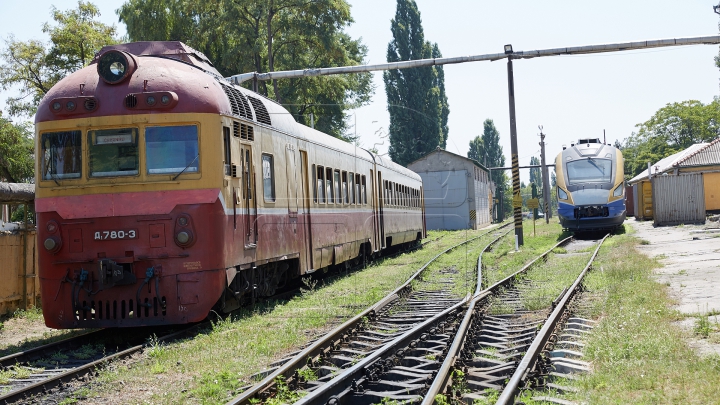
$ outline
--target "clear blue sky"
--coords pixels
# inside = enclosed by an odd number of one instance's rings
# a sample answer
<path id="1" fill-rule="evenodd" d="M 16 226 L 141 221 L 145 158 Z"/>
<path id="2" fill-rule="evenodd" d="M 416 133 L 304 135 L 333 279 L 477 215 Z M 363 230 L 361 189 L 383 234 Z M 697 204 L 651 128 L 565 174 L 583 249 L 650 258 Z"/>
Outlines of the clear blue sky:
<path id="1" fill-rule="evenodd" d="M 531 156 L 539 156 L 538 125 L 544 125 L 549 164 L 564 145 L 580 137 L 601 137 L 605 129 L 608 141 L 627 138 L 635 129 L 635 125 L 644 121 L 665 104 L 693 99 L 708 103 L 718 94 L 720 73 L 712 60 L 718 53 L 718 46 L 693 46 L 597 55 L 549 57 L 514 62 L 520 163 L 527 164 Z M 713 1 L 703 0 L 662 0 L 651 2 L 609 0 L 598 2 L 567 0 L 548 2 L 528 1 L 416 0 L 422 16 L 426 39 L 437 43 L 445 57 L 502 52 L 504 44 L 511 43 L 516 51 L 652 39 L 713 35 L 718 33 L 718 16 L 712 12 Z M 446 87 L 450 108 L 448 150 L 465 156 L 470 140 L 482 132 L 482 122 L 487 118 L 493 119 L 500 133 L 508 165 L 510 152 L 506 61 L 470 63 L 445 67 Z M 395 12 L 396 2 L 392 0 L 350 0 L 355 24 L 348 30 L 353 37 L 362 37 L 369 50 L 367 63 L 384 63 L 387 45 L 391 38 L 389 27 Z M 69 0 L 0 1 L 0 35 L 4 40 L 11 32 L 19 39 L 47 39 L 41 31 L 42 22 L 50 21 L 51 4 L 63 10 L 76 7 L 77 2 Z M 362 145 L 367 148 L 383 141 L 375 133 L 386 133 L 389 119 L 381 73 L 375 73 L 376 91 L 371 105 L 356 110 L 357 130 Z M 115 11 L 121 1 L 96 0 L 104 22 L 117 25 L 124 34 L 124 26 L 118 23 Z M 388 142 L 377 146 L 381 153 L 386 152 Z M 2 107 L 7 93 L 0 95 Z"/>

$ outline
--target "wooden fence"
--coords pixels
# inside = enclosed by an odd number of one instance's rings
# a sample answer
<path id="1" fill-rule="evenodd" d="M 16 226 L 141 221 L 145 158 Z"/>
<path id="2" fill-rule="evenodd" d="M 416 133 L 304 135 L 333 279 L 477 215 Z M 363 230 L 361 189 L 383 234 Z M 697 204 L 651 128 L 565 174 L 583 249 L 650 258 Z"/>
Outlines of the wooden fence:
<path id="1" fill-rule="evenodd" d="M 40 292 L 39 279 L 37 275 L 36 232 L 32 229 L 27 232 L 27 243 L 25 243 L 23 230 L 11 234 L 0 234 L 0 276 L 2 280 L 0 284 L 0 315 L 11 313 L 18 309 L 25 309 L 37 306 L 40 300 Z M 25 254 L 23 259 L 23 251 Z"/>

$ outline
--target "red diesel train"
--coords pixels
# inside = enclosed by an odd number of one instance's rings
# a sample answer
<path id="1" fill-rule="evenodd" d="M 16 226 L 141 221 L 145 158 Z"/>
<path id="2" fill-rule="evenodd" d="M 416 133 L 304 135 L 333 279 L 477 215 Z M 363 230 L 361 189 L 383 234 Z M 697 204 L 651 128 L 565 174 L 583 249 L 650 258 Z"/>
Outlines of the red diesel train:
<path id="1" fill-rule="evenodd" d="M 202 320 L 213 308 L 229 312 L 255 296 L 270 296 L 289 280 L 313 272 L 358 261 L 398 245 L 415 243 L 424 236 L 423 191 L 420 176 L 384 158 L 298 123 L 278 103 L 226 81 L 205 56 L 180 42 L 140 42 L 104 47 L 90 65 L 64 78 L 46 94 L 36 114 L 36 200 L 42 304 L 46 325 L 55 328 L 88 328 L 188 323 Z"/>

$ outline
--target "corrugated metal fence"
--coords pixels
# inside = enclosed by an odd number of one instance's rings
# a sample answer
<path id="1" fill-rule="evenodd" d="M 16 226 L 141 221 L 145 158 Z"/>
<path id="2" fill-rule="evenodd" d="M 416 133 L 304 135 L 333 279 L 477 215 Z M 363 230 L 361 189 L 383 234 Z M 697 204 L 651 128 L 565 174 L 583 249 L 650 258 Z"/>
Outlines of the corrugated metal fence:
<path id="1" fill-rule="evenodd" d="M 686 174 L 663 176 L 657 176 L 652 179 L 653 207 L 654 225 L 702 224 L 705 222 L 705 205 L 703 176 L 700 172 L 691 174 Z"/>
<path id="2" fill-rule="evenodd" d="M 40 292 L 39 280 L 37 276 L 36 231 L 27 231 L 27 245 L 23 242 L 23 231 L 13 234 L 0 234 L 0 276 L 2 280 L 0 284 L 0 315 L 11 313 L 27 304 L 27 308 L 35 306 L 39 302 Z M 26 302 L 22 297 L 25 290 Z M 25 248 L 25 260 L 23 260 L 23 252 Z"/>

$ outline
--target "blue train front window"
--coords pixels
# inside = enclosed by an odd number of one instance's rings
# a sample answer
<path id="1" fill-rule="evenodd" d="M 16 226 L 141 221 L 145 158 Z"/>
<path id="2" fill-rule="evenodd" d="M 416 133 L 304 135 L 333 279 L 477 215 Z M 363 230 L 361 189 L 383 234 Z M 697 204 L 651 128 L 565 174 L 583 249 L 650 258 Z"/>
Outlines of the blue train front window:
<path id="1" fill-rule="evenodd" d="M 567 163 L 568 184 L 590 182 L 612 182 L 612 160 L 606 159 L 595 159 L 589 158 L 585 159 L 572 161 Z"/>
<path id="2" fill-rule="evenodd" d="M 145 131 L 147 169 L 149 174 L 186 173 L 194 173 L 199 171 L 198 131 L 198 127 L 194 125 L 186 125 L 184 126 L 169 126 L 147 127 Z"/>

